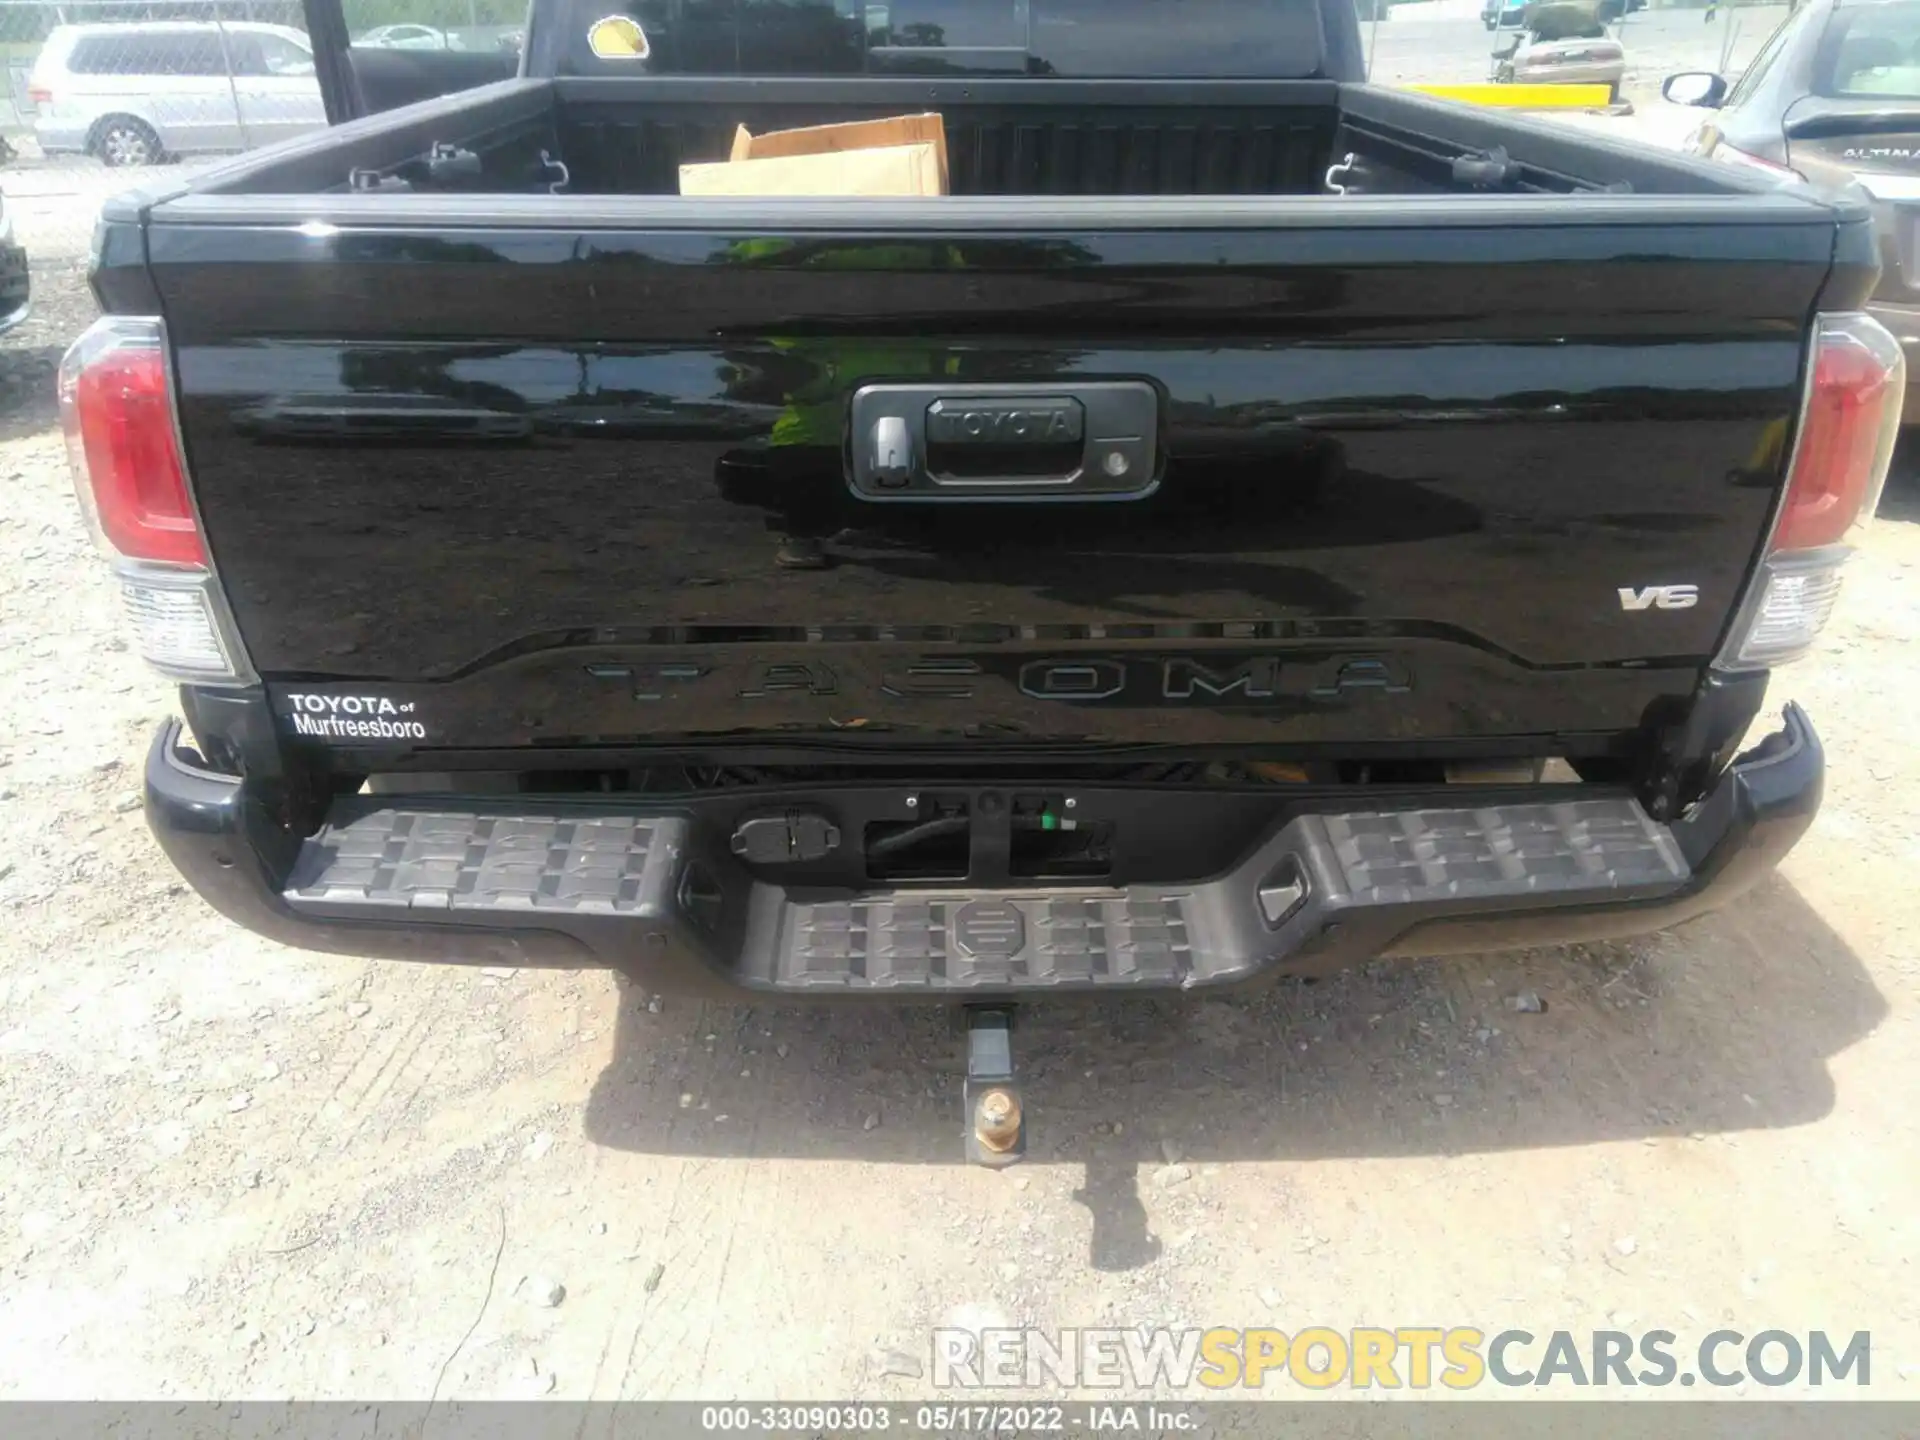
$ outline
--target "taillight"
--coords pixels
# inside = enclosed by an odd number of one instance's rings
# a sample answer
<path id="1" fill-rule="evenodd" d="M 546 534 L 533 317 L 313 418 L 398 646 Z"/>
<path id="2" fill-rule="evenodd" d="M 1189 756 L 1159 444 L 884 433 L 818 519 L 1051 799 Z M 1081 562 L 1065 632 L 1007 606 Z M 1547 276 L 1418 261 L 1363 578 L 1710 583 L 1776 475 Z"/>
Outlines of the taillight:
<path id="1" fill-rule="evenodd" d="M 1810 370 L 1787 480 L 1763 560 L 1716 666 L 1726 670 L 1766 668 L 1798 658 L 1807 651 L 1830 616 L 1839 593 L 1840 569 L 1851 552 L 1850 539 L 1876 509 L 1899 430 L 1906 383 L 1904 356 L 1896 339 L 1865 313 L 1817 316 Z"/>
<path id="2" fill-rule="evenodd" d="M 219 595 L 191 499 L 174 410 L 163 327 L 158 319 L 110 316 L 97 321 L 69 349 L 60 366 L 58 393 L 77 496 L 98 544 L 113 563 L 142 655 L 165 674 L 204 683 L 249 683 L 253 676 Z"/>
<path id="3" fill-rule="evenodd" d="M 187 565 L 204 565 L 207 557 L 187 493 L 184 467 L 174 426 L 166 356 L 158 323 L 110 318 L 78 340 L 64 360 L 59 383 L 63 420 L 80 496 L 103 539 L 119 557 Z"/>
<path id="4" fill-rule="evenodd" d="M 30 86 L 27 92 L 29 102 L 35 106 L 52 105 L 54 98 L 53 91 L 43 86 Z"/>
<path id="5" fill-rule="evenodd" d="M 1788 483 L 1770 548 L 1776 551 L 1809 549 L 1842 543 L 1857 524 L 1872 514 L 1887 472 L 1900 421 L 1904 394 L 1904 359 L 1898 343 L 1883 327 L 1865 315 L 1821 316 L 1816 337 L 1812 371 Z"/>

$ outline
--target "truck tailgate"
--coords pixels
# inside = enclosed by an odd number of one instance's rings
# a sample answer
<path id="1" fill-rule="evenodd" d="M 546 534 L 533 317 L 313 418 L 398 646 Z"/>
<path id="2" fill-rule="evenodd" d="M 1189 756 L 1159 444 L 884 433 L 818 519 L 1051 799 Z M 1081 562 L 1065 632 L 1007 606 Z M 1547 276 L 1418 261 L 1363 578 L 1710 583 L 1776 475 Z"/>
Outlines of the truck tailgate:
<path id="1" fill-rule="evenodd" d="M 752 202 L 717 203 L 700 223 L 634 220 L 644 200 L 542 219 L 534 202 L 482 196 L 332 223 L 204 196 L 153 210 L 147 254 L 176 355 L 183 438 L 210 548 L 244 642 L 288 732 L 357 743 L 324 719 L 350 700 L 414 716 L 403 744 L 445 747 L 620 745 L 768 737 L 858 746 L 1039 741 L 1110 745 L 1384 744 L 1499 736 L 1562 749 L 1632 729 L 1694 689 L 1738 601 L 1774 504 L 1800 388 L 1806 323 L 1833 262 L 1833 217 L 1816 206 L 1751 197 L 1624 202 L 1385 197 L 1344 206 L 1196 199 L 1177 230 L 1106 201 L 940 201 L 955 218 L 934 229 L 924 204 L 868 202 L 860 227 Z M 855 393 L 879 384 L 996 415 L 1116 384 L 1143 389 L 1153 413 L 1145 483 L 1030 490 L 992 484 L 904 500 L 857 481 Z M 984 474 L 1048 475 L 1054 457 L 1014 447 L 956 452 Z"/>

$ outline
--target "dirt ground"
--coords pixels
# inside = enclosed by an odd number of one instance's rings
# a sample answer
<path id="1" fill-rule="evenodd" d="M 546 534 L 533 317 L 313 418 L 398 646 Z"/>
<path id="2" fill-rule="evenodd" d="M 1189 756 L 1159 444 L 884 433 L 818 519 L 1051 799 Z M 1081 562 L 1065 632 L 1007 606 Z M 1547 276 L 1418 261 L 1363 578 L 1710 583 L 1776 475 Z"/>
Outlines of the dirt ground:
<path id="1" fill-rule="evenodd" d="M 1831 763 L 1825 809 L 1781 875 L 1734 910 L 1646 942 L 1386 966 L 1235 1003 L 1034 1007 L 1019 1037 L 1038 1155 L 1012 1174 L 957 1164 L 957 1043 L 937 1015 L 660 1005 L 602 975 L 425 968 L 306 955 L 236 930 L 183 888 L 151 842 L 138 809 L 138 765 L 171 695 L 125 651 L 107 582 L 79 526 L 50 405 L 52 364 L 87 312 L 76 256 L 48 259 L 38 316 L 0 362 L 0 1045 L 0 1396 L 363 1397 L 906 1397 L 927 1391 L 908 1363 L 944 1316 L 1064 1325 L 1478 1325 L 1482 1327 L 1872 1331 L 1874 1395 L 1920 1395 L 1916 982 L 1920 671 L 1920 492 L 1909 478 L 1891 492 L 1822 656 L 1776 682 L 1821 725 Z M 1543 1014 L 1508 1007 L 1522 990 L 1545 998 Z"/>

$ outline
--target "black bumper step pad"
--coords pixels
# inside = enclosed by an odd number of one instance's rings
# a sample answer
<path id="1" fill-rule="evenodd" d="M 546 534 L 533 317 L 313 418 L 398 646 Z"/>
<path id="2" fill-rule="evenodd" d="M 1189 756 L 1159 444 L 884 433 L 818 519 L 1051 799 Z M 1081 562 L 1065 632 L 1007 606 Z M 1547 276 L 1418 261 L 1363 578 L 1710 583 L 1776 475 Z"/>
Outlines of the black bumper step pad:
<path id="1" fill-rule="evenodd" d="M 603 812 L 497 814 L 411 808 L 395 805 L 335 818 L 304 844 L 284 896 L 297 909 L 340 916 L 393 910 L 626 915 L 660 914 L 670 894 L 686 820 Z"/>
<path id="2" fill-rule="evenodd" d="M 1182 986 L 1194 969 L 1182 897 L 1143 892 L 1055 893 L 1032 891 L 981 896 L 965 893 L 787 905 L 776 980 L 784 988 L 916 987 L 965 989 L 1117 985 Z"/>
<path id="3" fill-rule="evenodd" d="M 1494 909 L 1649 899 L 1682 888 L 1691 872 L 1672 833 L 1625 796 L 1510 805 L 1299 816 L 1283 825 L 1226 875 L 1192 884 L 1113 887 L 1052 885 L 984 890 L 947 886 L 795 896 L 742 870 L 727 876 L 721 910 L 683 905 L 692 828 L 686 816 L 625 813 L 587 804 L 516 807 L 511 802 L 461 809 L 366 798 L 341 803 L 325 828 L 306 841 L 282 896 L 293 911 L 310 916 L 591 932 L 604 954 L 610 934 L 665 935 L 745 985 L 773 991 L 992 994 L 1055 990 L 1188 988 L 1224 983 L 1314 951 L 1337 930 L 1365 929 L 1384 942 L 1422 920 Z"/>

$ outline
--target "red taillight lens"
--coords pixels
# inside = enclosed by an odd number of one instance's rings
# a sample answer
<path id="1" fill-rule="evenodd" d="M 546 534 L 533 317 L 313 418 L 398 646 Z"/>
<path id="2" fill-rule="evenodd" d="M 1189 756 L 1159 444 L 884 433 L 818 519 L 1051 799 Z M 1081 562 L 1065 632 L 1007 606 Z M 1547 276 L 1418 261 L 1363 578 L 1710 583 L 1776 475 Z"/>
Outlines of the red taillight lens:
<path id="1" fill-rule="evenodd" d="M 1806 653 L 1828 620 L 1839 597 L 1841 568 L 1850 552 L 1846 543 L 1856 525 L 1871 517 L 1877 505 L 1899 429 L 1906 379 L 1901 347 L 1881 325 L 1862 313 L 1817 316 L 1810 374 L 1786 488 L 1767 548 L 1715 665 L 1725 671 L 1750 671 L 1784 664 Z"/>
<path id="2" fill-rule="evenodd" d="M 49 105 L 53 103 L 54 98 L 52 90 L 42 86 L 33 86 L 28 89 L 28 98 L 30 103 L 36 105 Z"/>
<path id="3" fill-rule="evenodd" d="M 61 368 L 59 396 L 79 495 L 104 541 L 122 558 L 204 567 L 207 557 L 191 505 L 173 415 L 165 352 L 157 322 L 109 318 L 92 329 L 69 352 Z"/>
<path id="4" fill-rule="evenodd" d="M 109 554 L 139 651 L 162 674 L 196 685 L 250 685 L 258 682 L 220 590 L 194 516 L 173 409 L 164 330 L 158 318 L 108 316 L 96 321 L 68 350 L 59 369 L 58 395 L 78 500 L 99 545 Z"/>
<path id="5" fill-rule="evenodd" d="M 1879 324 L 1861 315 L 1820 316 L 1807 396 L 1787 489 L 1770 548 L 1774 551 L 1811 549 L 1841 543 L 1857 521 L 1870 516 L 1885 478 L 1900 421 L 1905 381 L 1903 356 L 1897 343 Z"/>

